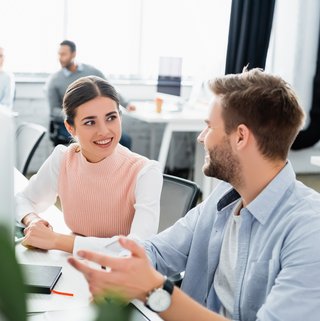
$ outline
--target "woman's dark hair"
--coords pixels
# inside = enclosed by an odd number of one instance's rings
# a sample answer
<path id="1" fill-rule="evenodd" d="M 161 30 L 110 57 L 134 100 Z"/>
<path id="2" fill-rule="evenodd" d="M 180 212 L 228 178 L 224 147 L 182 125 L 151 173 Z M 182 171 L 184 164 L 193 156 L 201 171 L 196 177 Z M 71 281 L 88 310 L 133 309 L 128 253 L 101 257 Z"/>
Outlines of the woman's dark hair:
<path id="1" fill-rule="evenodd" d="M 99 77 L 93 76 L 89 76 L 80 78 L 69 85 L 64 96 L 63 103 L 63 110 L 65 114 L 66 120 L 69 124 L 73 126 L 77 108 L 81 105 L 95 98 L 100 97 L 107 97 L 111 99 L 117 103 L 117 107 L 119 111 L 119 96 L 117 92 L 114 87 L 105 80 Z"/>

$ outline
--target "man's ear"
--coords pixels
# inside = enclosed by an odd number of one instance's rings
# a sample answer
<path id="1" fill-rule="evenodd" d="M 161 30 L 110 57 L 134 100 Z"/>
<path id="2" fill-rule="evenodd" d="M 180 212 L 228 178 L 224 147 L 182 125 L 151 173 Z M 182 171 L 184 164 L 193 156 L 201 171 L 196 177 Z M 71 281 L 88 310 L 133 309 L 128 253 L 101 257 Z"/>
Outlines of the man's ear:
<path id="1" fill-rule="evenodd" d="M 64 123 L 65 126 L 70 135 L 75 136 L 75 130 L 73 126 L 71 125 L 65 120 Z"/>
<path id="2" fill-rule="evenodd" d="M 242 149 L 247 146 L 248 142 L 249 142 L 250 132 L 249 128 L 245 125 L 244 124 L 240 124 L 237 128 L 236 133 L 236 147 L 238 150 Z"/>

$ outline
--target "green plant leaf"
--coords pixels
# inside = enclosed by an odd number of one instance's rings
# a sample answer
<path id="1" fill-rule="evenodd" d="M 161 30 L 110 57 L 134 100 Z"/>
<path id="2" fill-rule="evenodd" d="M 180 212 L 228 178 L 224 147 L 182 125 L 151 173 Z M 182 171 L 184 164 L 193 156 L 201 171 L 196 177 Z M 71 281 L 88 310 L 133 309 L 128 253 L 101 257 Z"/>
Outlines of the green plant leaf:
<path id="1" fill-rule="evenodd" d="M 0 225 L 0 300 L 0 313 L 9 321 L 27 321 L 26 310 L 26 291 L 23 280 L 22 272 L 16 260 L 15 254 L 15 250 L 7 230 L 4 226 Z"/>
<path id="2" fill-rule="evenodd" d="M 129 321 L 132 313 L 132 309 L 131 305 L 126 302 L 119 296 L 114 294 L 112 295 L 109 294 L 107 298 L 100 298 L 100 300 L 96 301 L 97 311 L 97 317 L 94 321 Z"/>

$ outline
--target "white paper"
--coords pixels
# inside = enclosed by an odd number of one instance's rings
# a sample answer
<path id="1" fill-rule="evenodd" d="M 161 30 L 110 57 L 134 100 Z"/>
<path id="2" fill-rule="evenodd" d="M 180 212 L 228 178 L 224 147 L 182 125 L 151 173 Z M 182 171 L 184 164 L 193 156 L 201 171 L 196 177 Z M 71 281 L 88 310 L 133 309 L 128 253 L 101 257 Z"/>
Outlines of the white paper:
<path id="1" fill-rule="evenodd" d="M 27 297 L 27 312 L 29 313 L 51 311 L 62 310 L 73 309 L 83 307 L 85 307 L 89 305 L 88 301 L 80 298 L 66 296 L 52 293 L 53 294 L 29 294 Z"/>
<path id="2" fill-rule="evenodd" d="M 77 308 L 76 310 L 72 309 L 66 310 L 52 311 L 41 313 L 34 313 L 28 314 L 28 321 L 92 321 L 96 320 L 96 309 L 92 306 L 87 306 L 89 307 L 81 308 Z"/>

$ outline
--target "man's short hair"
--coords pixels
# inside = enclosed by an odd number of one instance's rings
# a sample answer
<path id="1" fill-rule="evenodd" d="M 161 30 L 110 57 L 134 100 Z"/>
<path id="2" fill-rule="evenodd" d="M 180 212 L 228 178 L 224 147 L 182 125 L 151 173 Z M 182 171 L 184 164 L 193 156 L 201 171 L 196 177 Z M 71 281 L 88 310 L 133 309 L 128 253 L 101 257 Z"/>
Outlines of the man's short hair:
<path id="1" fill-rule="evenodd" d="M 63 46 L 64 45 L 69 47 L 71 51 L 71 52 L 75 52 L 76 50 L 76 44 L 73 42 L 69 40 L 65 40 L 61 42 L 60 45 L 61 46 Z"/>
<path id="2" fill-rule="evenodd" d="M 222 115 L 224 122 L 226 134 L 229 134 L 235 130 L 239 124 L 245 124 L 252 132 L 257 142 L 260 152 L 269 159 L 278 159 L 285 160 L 292 144 L 303 124 L 304 118 L 304 113 L 292 88 L 280 77 L 263 72 L 261 69 L 256 68 L 249 71 L 245 70 L 239 74 L 232 74 L 217 78 L 210 82 L 209 85 L 213 93 L 221 97 L 222 107 Z"/>

